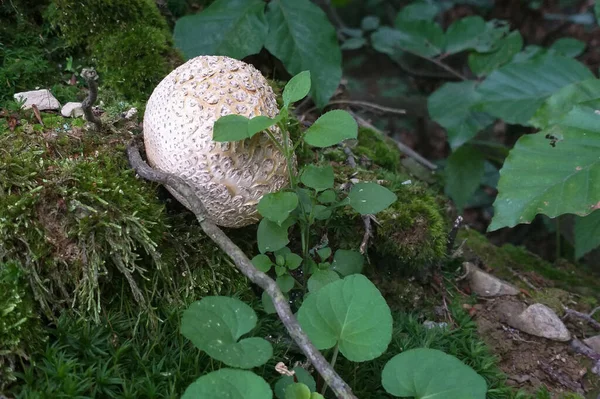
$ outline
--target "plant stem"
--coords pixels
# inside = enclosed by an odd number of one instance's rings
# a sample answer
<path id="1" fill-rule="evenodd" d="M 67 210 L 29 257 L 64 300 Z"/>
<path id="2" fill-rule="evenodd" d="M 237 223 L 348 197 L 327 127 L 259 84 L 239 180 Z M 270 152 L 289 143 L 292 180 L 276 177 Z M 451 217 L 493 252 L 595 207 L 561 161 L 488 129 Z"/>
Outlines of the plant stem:
<path id="1" fill-rule="evenodd" d="M 330 362 L 331 367 L 333 370 L 337 359 L 337 358 L 339 351 L 339 346 L 337 343 L 334 348 L 334 352 L 332 356 L 332 358 Z M 326 381 L 325 384 L 322 390 L 321 395 L 323 395 L 324 396 L 328 388 L 328 385 Z"/>

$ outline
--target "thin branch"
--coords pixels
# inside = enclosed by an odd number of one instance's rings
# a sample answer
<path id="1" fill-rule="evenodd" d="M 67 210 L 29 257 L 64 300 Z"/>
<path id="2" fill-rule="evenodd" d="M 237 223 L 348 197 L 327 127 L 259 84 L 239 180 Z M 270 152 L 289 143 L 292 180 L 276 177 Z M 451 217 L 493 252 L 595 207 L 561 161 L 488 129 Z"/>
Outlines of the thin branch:
<path id="1" fill-rule="evenodd" d="M 451 254 L 453 249 L 456 238 L 460 227 L 463 221 L 463 217 L 459 215 L 454 222 L 453 226 L 449 234 L 448 233 L 447 246 L 447 254 Z"/>
<path id="2" fill-rule="evenodd" d="M 398 141 L 395 141 L 398 148 L 401 152 L 410 157 L 414 159 L 423 165 L 431 170 L 436 170 L 437 166 L 416 152 L 411 148 Z M 364 119 L 355 113 L 351 111 L 348 112 L 356 119 L 359 124 L 372 130 L 377 133 L 381 134 L 383 136 L 387 136 L 386 134 Z"/>
<path id="3" fill-rule="evenodd" d="M 365 230 L 364 234 L 363 239 L 360 245 L 360 253 L 363 254 L 365 253 L 369 243 L 369 239 L 372 237 L 372 233 L 371 222 L 372 215 L 363 215 L 362 218 L 364 224 Z"/>
<path id="4" fill-rule="evenodd" d="M 600 330 L 600 322 L 599 322 L 592 318 L 593 317 L 589 314 L 582 313 L 575 310 L 564 307 L 565 313 L 565 318 L 571 315 L 584 320 L 594 327 L 598 330 Z"/>
<path id="5" fill-rule="evenodd" d="M 207 216 L 206 209 L 201 200 L 184 180 L 176 176 L 153 169 L 142 159 L 137 146 L 132 143 L 127 150 L 129 160 L 132 167 L 142 178 L 168 186 L 176 191 L 187 201 L 205 233 L 233 260 L 236 266 L 246 277 L 266 291 L 272 299 L 278 315 L 292 338 L 299 346 L 326 382 L 336 394 L 337 398 L 350 399 L 357 399 L 348 385 L 334 370 L 320 352 L 316 348 L 302 329 L 290 308 L 288 301 L 282 293 L 274 280 L 264 273 L 256 269 L 241 249 L 216 225 Z"/>
<path id="6" fill-rule="evenodd" d="M 353 105 L 376 110 L 386 113 L 390 113 L 394 114 L 405 115 L 407 110 L 394 108 L 384 106 L 374 103 L 365 101 L 351 100 L 334 100 L 329 102 L 326 106 L 327 107 L 338 104 L 341 105 Z M 304 113 L 309 113 L 314 111 L 318 108 L 313 107 L 308 110 Z"/>
<path id="7" fill-rule="evenodd" d="M 88 95 L 82 103 L 82 107 L 86 120 L 94 124 L 98 128 L 102 128 L 102 121 L 93 114 L 92 107 L 96 101 L 98 92 L 98 87 L 97 80 L 98 76 L 96 72 L 93 68 L 84 68 L 81 73 L 81 75 L 86 81 L 88 85 L 89 91 Z"/>
<path id="8" fill-rule="evenodd" d="M 423 56 L 421 57 L 435 64 L 449 73 L 453 75 L 462 80 L 469 80 L 466 76 L 462 74 L 440 60 L 436 58 L 426 57 Z"/>

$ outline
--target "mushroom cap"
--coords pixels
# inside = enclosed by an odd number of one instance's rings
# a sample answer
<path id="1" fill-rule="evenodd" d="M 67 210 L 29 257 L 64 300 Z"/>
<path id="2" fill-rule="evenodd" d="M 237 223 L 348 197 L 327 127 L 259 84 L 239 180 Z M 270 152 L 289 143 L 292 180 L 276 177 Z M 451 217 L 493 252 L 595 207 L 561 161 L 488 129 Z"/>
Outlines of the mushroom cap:
<path id="1" fill-rule="evenodd" d="M 263 195 L 279 190 L 288 184 L 288 169 L 285 157 L 270 140 L 266 133 L 262 132 L 242 141 L 221 143 L 213 141 L 213 125 L 218 118 L 230 114 L 239 114 L 250 118 L 261 115 L 275 117 L 279 111 L 274 93 L 267 81 L 256 68 L 241 61 L 223 56 L 199 56 L 188 61 L 174 70 L 159 83 L 151 95 L 146 107 L 143 124 L 145 149 L 148 162 L 154 168 L 180 177 L 189 184 L 202 201 L 208 213 L 208 217 L 217 225 L 236 228 L 253 224 L 261 219 L 256 207 Z M 166 186 L 176 199 L 189 209 L 189 203 L 170 187 Z M 282 145 L 283 139 L 278 127 L 274 126 L 269 129 Z M 295 157 L 291 165 L 296 166 Z"/>

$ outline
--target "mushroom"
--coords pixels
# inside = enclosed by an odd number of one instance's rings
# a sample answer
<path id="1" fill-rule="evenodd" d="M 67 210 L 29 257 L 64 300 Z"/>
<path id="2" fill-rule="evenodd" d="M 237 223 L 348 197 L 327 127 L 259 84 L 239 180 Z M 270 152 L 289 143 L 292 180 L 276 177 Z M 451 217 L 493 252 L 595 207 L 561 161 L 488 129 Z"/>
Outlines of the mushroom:
<path id="1" fill-rule="evenodd" d="M 239 228 L 255 223 L 261 219 L 256 206 L 265 194 L 278 191 L 289 183 L 287 161 L 264 131 L 251 138 L 235 142 L 213 142 L 213 125 L 218 118 L 230 114 L 239 114 L 249 118 L 261 115 L 275 117 L 279 111 L 274 92 L 262 74 L 253 66 L 232 58 L 221 56 L 199 56 L 188 61 L 171 72 L 157 85 L 150 97 L 146 107 L 143 123 L 145 152 L 150 166 L 167 173 L 178 176 L 188 183 L 203 202 L 209 217 L 215 224 L 225 227 Z M 282 134 L 276 125 L 269 128 L 281 146 L 283 142 Z M 174 190 L 166 186 L 176 199 L 189 209 L 189 203 Z M 296 158 L 291 164 L 296 168 Z"/>

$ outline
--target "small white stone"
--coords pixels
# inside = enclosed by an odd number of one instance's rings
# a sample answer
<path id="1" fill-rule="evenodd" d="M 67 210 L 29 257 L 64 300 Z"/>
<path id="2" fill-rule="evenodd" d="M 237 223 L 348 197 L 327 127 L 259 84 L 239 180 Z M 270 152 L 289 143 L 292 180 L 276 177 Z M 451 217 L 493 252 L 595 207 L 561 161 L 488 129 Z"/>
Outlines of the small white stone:
<path id="1" fill-rule="evenodd" d="M 124 114 L 124 118 L 127 119 L 131 119 L 136 116 L 138 112 L 137 108 L 134 107 L 130 109 Z"/>
<path id="2" fill-rule="evenodd" d="M 45 110 L 56 110 L 60 109 L 60 104 L 56 98 L 52 95 L 50 91 L 46 89 L 38 90 L 16 93 L 14 95 L 14 99 L 18 101 L 26 100 L 22 107 L 23 110 L 31 109 L 33 105 L 37 106 L 38 110 L 42 111 Z"/>
<path id="3" fill-rule="evenodd" d="M 65 117 L 75 117 L 73 118 L 79 117 L 84 115 L 82 107 L 82 103 L 78 102 L 68 102 L 62 107 L 61 112 L 62 116 Z"/>
<path id="4" fill-rule="evenodd" d="M 478 268 L 470 262 L 462 263 L 468 274 L 468 279 L 471 291 L 479 296 L 486 297 L 497 297 L 507 295 L 515 296 L 521 292 L 517 288 L 507 282 L 502 280 L 483 271 Z"/>

